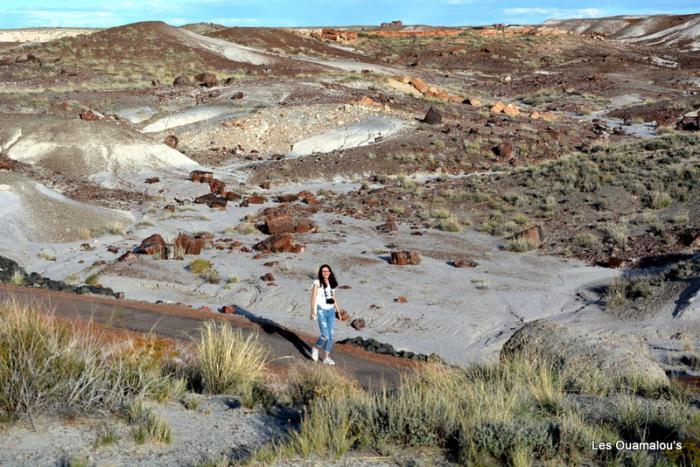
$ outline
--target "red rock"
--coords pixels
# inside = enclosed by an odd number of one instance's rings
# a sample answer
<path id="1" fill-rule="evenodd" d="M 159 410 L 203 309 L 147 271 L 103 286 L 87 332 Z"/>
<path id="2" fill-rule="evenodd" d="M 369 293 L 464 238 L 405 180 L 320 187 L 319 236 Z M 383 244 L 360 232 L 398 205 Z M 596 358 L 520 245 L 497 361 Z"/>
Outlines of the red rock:
<path id="1" fill-rule="evenodd" d="M 506 108 L 506 104 L 500 101 L 498 101 L 491 107 L 490 111 L 493 113 L 501 113 Z"/>
<path id="2" fill-rule="evenodd" d="M 355 330 L 362 330 L 366 325 L 365 320 L 361 318 L 356 319 L 352 320 L 351 325 Z"/>
<path id="3" fill-rule="evenodd" d="M 612 256 L 608 259 L 607 264 L 608 268 L 617 268 L 622 267 L 625 265 L 626 261 L 625 259 L 617 257 Z"/>
<path id="4" fill-rule="evenodd" d="M 163 209 L 166 211 L 172 212 L 176 212 L 177 208 L 176 206 L 171 204 L 172 205 L 166 205 Z"/>
<path id="5" fill-rule="evenodd" d="M 455 261 L 452 263 L 454 267 L 459 268 L 473 268 L 478 266 L 478 263 L 471 260 L 462 259 Z"/>
<path id="6" fill-rule="evenodd" d="M 173 82 L 174 87 L 175 86 L 187 86 L 191 84 L 189 77 L 182 75 L 177 77 L 176 77 Z"/>
<path id="7" fill-rule="evenodd" d="M 292 247 L 292 235 L 288 234 L 280 234 L 276 235 L 272 235 L 253 246 L 255 250 L 263 252 L 276 252 L 291 251 Z"/>
<path id="8" fill-rule="evenodd" d="M 306 204 L 311 206 L 315 206 L 320 204 L 320 202 L 316 199 L 315 195 L 310 192 L 307 191 L 303 191 L 298 193 L 298 197 Z"/>
<path id="9" fill-rule="evenodd" d="M 212 73 L 207 72 L 203 73 L 200 73 L 195 76 L 195 80 L 202 86 L 208 87 L 210 88 L 218 85 L 218 78 Z"/>
<path id="10" fill-rule="evenodd" d="M 527 229 L 521 232 L 517 235 L 517 238 L 528 240 L 537 246 L 541 245 L 544 238 L 544 232 L 541 226 L 537 225 Z"/>
<path id="11" fill-rule="evenodd" d="M 167 136 L 164 140 L 164 144 L 165 144 L 174 149 L 176 148 L 179 142 L 177 136 L 171 134 Z"/>
<path id="12" fill-rule="evenodd" d="M 228 201 L 234 201 L 239 200 L 243 197 L 239 194 L 234 192 L 228 191 L 222 194 L 222 196 Z"/>
<path id="13" fill-rule="evenodd" d="M 260 188 L 269 190 L 271 187 L 271 185 L 269 181 L 267 181 L 259 184 L 259 186 Z"/>
<path id="14" fill-rule="evenodd" d="M 210 192 L 220 195 L 224 196 L 223 195 L 225 191 L 225 183 L 217 179 L 213 179 L 209 181 Z"/>
<path id="15" fill-rule="evenodd" d="M 506 106 L 502 111 L 505 114 L 510 116 L 514 116 L 519 114 L 520 113 L 519 109 L 515 104 L 511 103 Z"/>
<path id="16" fill-rule="evenodd" d="M 204 247 L 205 239 L 201 237 L 195 237 L 193 238 L 186 234 L 180 233 L 177 237 L 174 243 L 176 247 L 182 254 L 189 255 L 199 255 Z"/>
<path id="17" fill-rule="evenodd" d="M 220 312 L 224 314 L 235 314 L 235 310 L 233 306 L 226 305 L 221 307 Z"/>
<path id="18" fill-rule="evenodd" d="M 111 253 L 116 254 L 120 251 L 119 250 L 116 246 L 113 246 L 111 245 L 107 247 L 107 251 Z"/>
<path id="19" fill-rule="evenodd" d="M 214 193 L 207 193 L 209 194 L 202 195 L 195 198 L 194 201 L 195 204 L 208 204 L 213 201 L 217 199 L 218 199 L 218 195 Z"/>
<path id="20" fill-rule="evenodd" d="M 128 261 L 132 261 L 136 259 L 137 255 L 133 252 L 132 251 L 128 251 L 117 259 L 118 262 Z"/>
<path id="21" fill-rule="evenodd" d="M 511 142 L 504 142 L 493 148 L 493 151 L 495 154 L 506 159 L 512 158 L 514 154 L 514 148 Z"/>
<path id="22" fill-rule="evenodd" d="M 291 250 L 292 253 L 299 254 L 303 253 L 305 251 L 305 247 L 302 245 L 294 244 Z"/>
<path id="23" fill-rule="evenodd" d="M 413 251 L 392 251 L 391 253 L 390 264 L 395 265 L 418 265 L 421 261 L 421 257 L 417 252 Z"/>
<path id="24" fill-rule="evenodd" d="M 235 93 L 231 96 L 232 101 L 233 100 L 238 100 L 243 99 L 244 95 L 244 93 L 240 91 Z"/>
<path id="25" fill-rule="evenodd" d="M 194 182 L 205 183 L 209 183 L 213 178 L 213 173 L 205 171 L 197 170 L 193 170 L 195 171 L 190 172 L 190 179 Z"/>
<path id="26" fill-rule="evenodd" d="M 167 248 L 164 240 L 160 234 L 153 234 L 142 241 L 142 242 L 139 248 L 139 252 L 150 255 L 158 255 L 162 258 L 166 258 L 167 254 Z"/>
<path id="27" fill-rule="evenodd" d="M 396 298 L 393 300 L 397 303 L 407 303 L 408 301 L 406 297 L 404 296 L 400 296 Z"/>
<path id="28" fill-rule="evenodd" d="M 342 285 L 337 288 L 345 290 L 347 289 L 351 289 L 352 287 L 348 285 Z"/>
<path id="29" fill-rule="evenodd" d="M 160 181 L 159 177 L 150 177 L 145 180 L 146 185 L 147 184 L 152 184 L 159 183 Z"/>
<path id="30" fill-rule="evenodd" d="M 101 120 L 105 117 L 102 117 L 98 115 L 91 110 L 81 110 L 79 114 L 80 119 L 86 121 L 96 121 Z"/>
<path id="31" fill-rule="evenodd" d="M 261 259 L 265 257 L 265 255 L 261 253 L 257 254 L 256 254 L 251 258 L 254 260 L 256 260 Z"/>
<path id="32" fill-rule="evenodd" d="M 344 224 L 342 220 L 338 219 L 335 220 L 331 222 L 332 225 L 342 225 Z"/>
<path id="33" fill-rule="evenodd" d="M 206 312 L 210 312 L 212 311 L 209 307 L 205 306 L 201 306 L 199 309 L 199 311 Z"/>
<path id="34" fill-rule="evenodd" d="M 418 91 L 422 94 L 425 94 L 429 89 L 428 85 L 422 80 L 419 78 L 409 78 L 409 83 Z"/>
<path id="35" fill-rule="evenodd" d="M 260 277 L 261 280 L 268 282 L 274 282 L 275 280 L 275 279 L 272 273 L 267 273 Z"/>
<path id="36" fill-rule="evenodd" d="M 268 200 L 264 197 L 259 195 L 250 195 L 245 198 L 246 201 L 250 204 L 262 204 L 266 202 Z"/>
<path id="37" fill-rule="evenodd" d="M 278 265 L 278 261 L 268 261 L 270 262 L 263 263 L 263 266 L 269 267 L 273 267 L 277 265 Z"/>
<path id="38" fill-rule="evenodd" d="M 280 195 L 276 197 L 276 201 L 280 203 L 284 203 L 296 201 L 299 199 L 299 196 L 295 194 L 287 194 L 283 195 Z"/>

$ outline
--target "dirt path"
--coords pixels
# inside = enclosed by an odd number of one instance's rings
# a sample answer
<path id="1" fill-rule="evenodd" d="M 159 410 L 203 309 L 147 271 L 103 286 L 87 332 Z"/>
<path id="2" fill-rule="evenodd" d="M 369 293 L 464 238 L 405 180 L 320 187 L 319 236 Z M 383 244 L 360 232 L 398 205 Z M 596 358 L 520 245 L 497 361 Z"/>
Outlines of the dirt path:
<path id="1" fill-rule="evenodd" d="M 305 361 L 312 364 L 306 355 L 316 337 L 290 330 L 271 321 L 246 313 L 249 318 L 196 311 L 183 306 L 151 304 L 126 300 L 117 300 L 92 296 L 84 296 L 43 290 L 0 285 L 0 301 L 15 300 L 44 311 L 53 310 L 57 317 L 72 320 L 91 320 L 103 326 L 139 332 L 152 332 L 161 337 L 185 341 L 196 339 L 203 323 L 210 320 L 226 321 L 246 334 L 259 333 L 259 342 L 268 349 L 268 357 L 282 373 L 294 362 Z M 392 357 L 377 355 L 349 345 L 338 345 L 334 347 L 333 357 L 340 369 L 356 379 L 365 389 L 379 388 L 384 384 L 389 388 L 397 387 L 401 374 L 413 366 L 412 362 Z"/>

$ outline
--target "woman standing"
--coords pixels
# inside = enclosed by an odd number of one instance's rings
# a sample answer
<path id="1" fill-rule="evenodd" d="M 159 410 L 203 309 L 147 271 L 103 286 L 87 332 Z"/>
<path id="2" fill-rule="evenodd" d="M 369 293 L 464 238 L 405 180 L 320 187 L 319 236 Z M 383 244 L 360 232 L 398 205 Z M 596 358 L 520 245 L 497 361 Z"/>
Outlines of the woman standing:
<path id="1" fill-rule="evenodd" d="M 338 285 L 337 281 L 329 265 L 322 265 L 319 270 L 318 275 L 318 279 L 314 280 L 311 297 L 311 312 L 310 319 L 313 320 L 318 317 L 318 321 L 320 330 L 320 337 L 313 347 L 311 357 L 313 361 L 318 361 L 319 355 L 319 350 L 325 350 L 324 364 L 335 365 L 335 362 L 331 359 L 330 355 L 333 344 L 333 333 L 336 316 L 336 310 L 340 310 L 337 300 L 335 292 Z"/>

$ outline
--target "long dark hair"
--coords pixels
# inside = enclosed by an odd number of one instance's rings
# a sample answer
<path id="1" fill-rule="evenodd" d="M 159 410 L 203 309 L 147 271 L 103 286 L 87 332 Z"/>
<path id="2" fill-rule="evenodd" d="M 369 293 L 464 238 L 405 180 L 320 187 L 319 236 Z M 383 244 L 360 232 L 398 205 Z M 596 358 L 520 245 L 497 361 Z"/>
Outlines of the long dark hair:
<path id="1" fill-rule="evenodd" d="M 322 273 L 322 268 L 329 268 L 330 274 L 328 280 L 330 287 L 333 289 L 337 288 L 338 283 L 330 266 L 325 264 L 319 268 L 318 273 L 318 278 L 320 286 L 325 288 L 325 282 Z"/>

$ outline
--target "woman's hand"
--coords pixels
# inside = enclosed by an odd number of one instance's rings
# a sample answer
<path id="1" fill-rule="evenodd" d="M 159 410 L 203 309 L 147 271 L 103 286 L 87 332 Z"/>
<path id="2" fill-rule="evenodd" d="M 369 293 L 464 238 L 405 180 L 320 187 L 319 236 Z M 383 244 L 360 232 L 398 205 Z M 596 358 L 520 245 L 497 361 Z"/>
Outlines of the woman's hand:
<path id="1" fill-rule="evenodd" d="M 310 314 L 310 320 L 315 320 L 316 318 L 316 311 L 314 310 L 312 310 Z"/>

